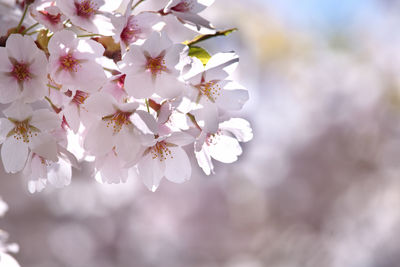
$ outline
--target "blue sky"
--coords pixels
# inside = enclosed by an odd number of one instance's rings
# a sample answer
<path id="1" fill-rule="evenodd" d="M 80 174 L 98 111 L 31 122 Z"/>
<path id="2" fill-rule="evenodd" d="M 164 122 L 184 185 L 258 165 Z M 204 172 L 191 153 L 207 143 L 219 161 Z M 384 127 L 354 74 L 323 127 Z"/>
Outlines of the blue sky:
<path id="1" fill-rule="evenodd" d="M 363 15 L 371 15 L 376 13 L 377 6 L 375 0 L 258 0 L 259 2 L 264 4 L 276 14 L 280 15 L 289 22 L 297 24 L 302 26 L 315 28 L 318 29 L 329 27 L 342 27 L 353 21 L 356 16 Z"/>

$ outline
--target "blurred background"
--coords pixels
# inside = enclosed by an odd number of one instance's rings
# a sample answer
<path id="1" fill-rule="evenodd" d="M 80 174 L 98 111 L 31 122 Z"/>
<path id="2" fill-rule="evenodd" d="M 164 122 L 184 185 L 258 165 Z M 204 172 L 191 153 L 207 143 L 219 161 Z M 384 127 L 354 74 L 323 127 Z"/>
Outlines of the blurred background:
<path id="1" fill-rule="evenodd" d="M 76 171 L 71 186 L 58 190 L 48 188 L 42 193 L 32 195 L 27 192 L 26 183 L 22 177 L 0 173 L 0 194 L 10 207 L 7 216 L 0 220 L 0 228 L 9 231 L 12 240 L 22 247 L 16 258 L 23 267 L 150 267 L 155 266 L 194 267 L 396 267 L 400 265 L 400 72 L 400 1 L 392 0 L 216 0 L 215 4 L 201 14 L 219 28 L 239 27 L 239 31 L 227 37 L 217 38 L 201 44 L 211 52 L 234 50 L 241 56 L 241 63 L 235 75 L 237 80 L 250 90 L 250 100 L 239 115 L 251 121 L 255 139 L 243 145 L 244 152 L 237 163 L 226 165 L 216 163 L 216 175 L 206 177 L 194 161 L 192 179 L 181 186 L 164 181 L 155 193 L 149 192 L 137 177 L 131 177 L 126 185 L 100 185 L 85 171 Z"/>

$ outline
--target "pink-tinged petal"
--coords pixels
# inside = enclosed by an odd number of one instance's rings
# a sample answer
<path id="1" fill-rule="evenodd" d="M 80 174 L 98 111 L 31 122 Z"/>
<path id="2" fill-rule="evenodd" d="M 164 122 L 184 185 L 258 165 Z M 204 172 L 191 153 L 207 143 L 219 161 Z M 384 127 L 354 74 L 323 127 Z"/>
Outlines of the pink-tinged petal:
<path id="1" fill-rule="evenodd" d="M 67 162 L 61 158 L 60 157 L 57 163 L 52 163 L 48 168 L 48 180 L 53 186 L 57 188 L 61 188 L 70 184 L 72 175 L 72 172 L 71 165 Z"/>
<path id="2" fill-rule="evenodd" d="M 157 76 L 155 87 L 156 87 L 156 93 L 160 96 L 164 98 L 174 98 L 179 96 L 182 94 L 185 87 L 185 84 L 178 80 L 178 76 L 172 75 L 168 73 L 161 73 L 163 74 Z"/>
<path id="3" fill-rule="evenodd" d="M 79 52 L 76 54 L 79 55 L 79 58 L 91 60 L 93 56 L 100 57 L 102 56 L 105 50 L 105 48 L 99 43 L 95 41 L 91 40 L 81 40 L 78 44 L 77 49 Z"/>
<path id="4" fill-rule="evenodd" d="M 17 80 L 12 77 L 9 76 L 4 73 L 0 73 L 0 81 L 1 79 L 0 86 L 0 103 L 4 104 L 9 103 L 14 101 L 20 96 L 21 92 L 21 90 Z"/>
<path id="5" fill-rule="evenodd" d="M 9 57 L 13 58 L 19 62 L 29 63 L 33 60 L 35 56 L 39 51 L 39 50 L 35 44 L 33 39 L 29 36 L 23 36 L 19 34 L 11 34 L 7 40 L 6 47 Z"/>
<path id="6" fill-rule="evenodd" d="M 247 120 L 239 118 L 231 118 L 230 120 L 222 122 L 220 125 L 220 129 L 224 131 L 228 131 L 228 132 L 232 133 L 239 142 L 246 142 L 250 141 L 253 137 L 253 133 L 250 124 Z"/>
<path id="7" fill-rule="evenodd" d="M 57 144 L 55 140 L 53 139 L 51 135 L 47 134 L 40 134 L 40 135 L 32 137 L 32 138 L 28 144 L 32 151 L 35 153 L 48 160 L 55 161 L 57 161 Z"/>
<path id="8" fill-rule="evenodd" d="M 6 139 L 2 146 L 1 151 L 1 156 L 5 171 L 8 173 L 16 173 L 20 171 L 24 168 L 28 155 L 28 145 L 22 141 L 18 141 L 12 137 Z"/>
<path id="9" fill-rule="evenodd" d="M 206 81 L 219 80 L 221 80 L 220 81 L 225 79 L 229 76 L 227 72 L 224 70 L 222 66 L 219 66 L 206 70 L 205 74 L 204 72 L 204 77 Z"/>
<path id="10" fill-rule="evenodd" d="M 195 25 L 197 30 L 201 30 L 201 27 L 206 27 L 204 28 L 212 29 L 213 27 L 211 23 L 209 21 L 198 15 L 193 13 L 173 12 L 174 15 L 179 19 L 189 24 L 193 24 Z"/>
<path id="11" fill-rule="evenodd" d="M 97 156 L 103 155 L 109 152 L 112 148 L 114 144 L 112 142 L 113 138 L 112 137 L 112 129 L 106 126 L 107 125 L 103 121 L 99 121 L 92 126 L 89 130 L 85 138 L 84 144 L 84 148 L 92 155 Z"/>
<path id="12" fill-rule="evenodd" d="M 61 126 L 61 120 L 57 114 L 53 112 L 46 109 L 39 109 L 41 110 L 34 111 L 32 117 L 30 121 L 30 124 L 42 131 L 49 131 Z"/>
<path id="13" fill-rule="evenodd" d="M 30 169 L 26 171 L 30 171 L 29 175 L 28 175 L 30 180 L 35 180 L 35 181 L 43 179 L 47 179 L 47 166 L 38 155 L 31 153 L 32 156 L 31 156 L 26 165 L 24 172 L 28 168 Z"/>
<path id="14" fill-rule="evenodd" d="M 75 104 L 69 104 L 64 108 L 63 113 L 63 114 L 69 126 L 74 133 L 77 133 L 79 129 L 80 125 L 80 118 L 78 108 Z"/>
<path id="15" fill-rule="evenodd" d="M 179 44 L 175 44 L 170 48 L 168 49 L 166 54 L 164 58 L 166 63 L 166 67 L 169 69 L 175 69 L 175 67 L 179 62 L 180 58 L 180 54 L 181 54 L 185 47 L 185 45 Z"/>
<path id="16" fill-rule="evenodd" d="M 104 93 L 95 93 L 88 97 L 86 101 L 85 102 L 84 106 L 88 111 L 89 112 L 95 114 L 100 117 L 103 117 L 112 114 L 116 111 L 114 105 L 115 104 L 112 97 Z"/>
<path id="17" fill-rule="evenodd" d="M 118 105 L 118 109 L 124 112 L 134 112 L 139 106 L 140 105 L 136 102 L 132 102 L 130 103 L 123 103 Z"/>
<path id="18" fill-rule="evenodd" d="M 144 155 L 142 159 L 138 162 L 137 167 L 138 175 L 149 190 L 154 192 L 158 187 L 160 183 L 161 179 L 164 175 L 165 167 L 165 162 L 157 159 L 153 159 L 151 153 L 147 153 L 149 154 Z"/>
<path id="19" fill-rule="evenodd" d="M 143 50 L 148 52 L 152 58 L 159 56 L 162 51 L 165 50 L 169 49 L 172 45 L 173 44 L 171 40 L 168 37 L 166 33 L 153 32 L 149 38 L 145 42 L 142 46 Z"/>
<path id="20" fill-rule="evenodd" d="M 41 99 L 45 96 L 48 90 L 44 81 L 44 79 L 39 79 L 35 78 L 25 82 L 23 86 L 22 97 L 23 101 L 26 103 L 31 103 Z"/>
<path id="21" fill-rule="evenodd" d="M 165 177 L 170 181 L 176 183 L 182 183 L 190 179 L 191 175 L 191 164 L 189 159 L 186 153 L 182 148 L 178 147 L 170 147 L 171 157 L 167 157 L 165 161 Z"/>
<path id="22" fill-rule="evenodd" d="M 214 167 L 211 158 L 209 154 L 204 147 L 199 151 L 195 151 L 195 154 L 198 164 L 207 176 L 208 175 L 215 172 L 213 171 Z"/>
<path id="23" fill-rule="evenodd" d="M 189 134 L 188 134 L 184 132 L 175 132 L 170 135 L 170 136 L 166 138 L 166 142 L 180 146 L 184 146 L 193 143 L 195 140 L 195 138 Z"/>
<path id="24" fill-rule="evenodd" d="M 125 88 L 128 94 L 134 97 L 139 99 L 144 98 L 148 98 L 152 96 L 155 90 L 155 85 L 149 72 L 141 72 L 143 73 L 133 74 L 127 74 L 126 78 L 125 79 Z"/>
<path id="25" fill-rule="evenodd" d="M 201 83 L 201 78 L 202 80 L 203 73 L 205 70 L 203 63 L 197 58 L 193 57 L 192 59 L 191 66 L 190 70 L 183 76 L 183 79 L 190 82 L 191 84 L 196 85 Z"/>
<path id="26" fill-rule="evenodd" d="M 20 121 L 22 121 L 32 116 L 33 111 L 31 106 L 26 104 L 20 103 L 22 102 L 17 101 L 12 104 L 7 109 L 3 110 L 3 113 L 6 117 L 14 119 Z"/>
<path id="27" fill-rule="evenodd" d="M 248 101 L 249 97 L 248 91 L 246 90 L 241 89 L 233 90 L 227 90 L 223 89 L 222 91 L 221 89 L 221 94 L 216 99 L 216 103 L 219 107 L 220 108 L 224 110 L 238 110 L 242 109 L 243 105 Z"/>
<path id="28" fill-rule="evenodd" d="M 135 119 L 135 115 L 134 118 L 135 126 L 143 133 L 159 134 L 158 133 L 159 131 L 158 124 L 154 117 L 149 113 L 145 111 L 141 110 L 138 110 L 135 112 L 139 118 Z"/>
<path id="29" fill-rule="evenodd" d="M 231 163 L 236 161 L 238 157 L 238 156 L 242 154 L 242 150 L 238 142 L 235 138 L 229 136 L 221 135 L 220 135 L 216 137 L 216 139 L 208 146 L 208 150 L 209 152 L 211 157 L 218 161 L 225 163 Z"/>
<path id="30" fill-rule="evenodd" d="M 133 73 L 131 74 L 141 71 L 143 71 L 147 61 L 143 53 L 142 48 L 136 45 L 131 45 L 129 50 L 125 55 L 123 59 L 123 63 L 120 63 L 120 67 L 122 71 L 122 72 L 127 73 Z"/>
<path id="31" fill-rule="evenodd" d="M 96 169 L 98 170 L 98 174 L 95 176 L 100 176 L 102 182 L 109 184 L 117 184 L 126 182 L 128 177 L 128 173 L 127 169 L 124 169 L 118 156 L 112 151 L 106 155 L 96 160 Z"/>
<path id="32" fill-rule="evenodd" d="M 193 111 L 193 113 L 195 117 L 198 122 L 201 121 L 203 122 L 203 130 L 210 133 L 215 133 L 218 129 L 219 122 L 218 111 L 218 107 L 208 99 L 204 97 L 202 97 L 200 101 L 200 104 L 204 107 L 200 109 Z"/>
<path id="33" fill-rule="evenodd" d="M 176 6 L 181 2 L 183 1 L 181 0 L 170 0 L 165 7 L 164 10 L 165 13 L 170 12 L 171 8 L 175 7 Z"/>
<path id="34" fill-rule="evenodd" d="M 70 48 L 67 50 L 72 50 L 76 48 L 78 44 L 78 39 L 76 38 L 76 34 L 71 31 L 67 30 L 63 30 L 54 34 L 50 40 L 48 45 L 48 49 L 50 53 L 50 55 L 55 54 L 58 58 L 60 50 L 66 50 L 66 48 Z M 67 1 L 59 1 L 62 2 L 69 2 Z"/>
<path id="35" fill-rule="evenodd" d="M 217 68 L 224 69 L 229 75 L 234 71 L 238 64 L 239 60 L 239 58 L 237 54 L 233 52 L 224 52 L 222 53 L 218 53 L 212 56 L 208 62 L 207 61 L 206 70 L 208 71 L 214 68 Z"/>
<path id="36" fill-rule="evenodd" d="M 13 66 L 11 62 L 9 60 L 8 56 L 7 49 L 3 47 L 0 47 L 0 72 L 10 72 L 12 70 Z"/>
<path id="37" fill-rule="evenodd" d="M 102 67 L 94 61 L 89 61 L 81 64 L 81 68 L 75 73 L 74 78 L 74 82 L 75 88 L 85 92 L 94 92 L 100 89 L 107 81 L 107 77 Z"/>
<path id="38" fill-rule="evenodd" d="M 170 117 L 172 113 L 172 106 L 170 102 L 166 102 L 162 104 L 160 109 L 159 112 L 158 117 L 158 121 L 161 123 L 166 123 Z"/>
<path id="39" fill-rule="evenodd" d="M 0 144 L 4 142 L 9 132 L 14 128 L 14 124 L 7 119 L 5 118 L 0 118 Z"/>
<path id="40" fill-rule="evenodd" d="M 125 162 L 133 162 L 138 158 L 138 154 L 141 149 L 141 145 L 137 135 L 135 135 L 133 129 L 129 129 L 128 130 L 126 126 L 118 135 L 118 138 L 116 138 L 115 145 L 115 151 L 119 158 Z"/>
<path id="41" fill-rule="evenodd" d="M 39 179 L 37 180 L 32 180 L 28 181 L 28 191 L 32 194 L 43 191 L 46 187 L 47 181 L 46 179 Z M 1 264 L 0 266 L 1 267 Z"/>

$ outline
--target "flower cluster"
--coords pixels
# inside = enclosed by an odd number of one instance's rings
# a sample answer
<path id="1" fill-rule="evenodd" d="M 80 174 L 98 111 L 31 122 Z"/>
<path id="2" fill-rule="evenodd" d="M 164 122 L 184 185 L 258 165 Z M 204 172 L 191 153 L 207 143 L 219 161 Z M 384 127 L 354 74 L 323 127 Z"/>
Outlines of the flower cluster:
<path id="1" fill-rule="evenodd" d="M 163 177 L 173 182 L 181 183 L 191 178 L 191 163 L 187 152 L 191 146 L 199 165 L 207 175 L 214 172 L 211 158 L 224 163 L 234 162 L 242 152 L 239 142 L 246 142 L 253 138 L 249 123 L 243 119 L 229 117 L 229 111 L 239 111 L 249 98 L 247 90 L 232 80 L 232 73 L 240 60 L 234 52 L 210 54 L 204 49 L 194 44 L 219 35 L 226 35 L 231 31 L 218 31 L 205 19 L 198 14 L 213 2 L 209 0 L 171 0 L 160 10 L 149 10 L 135 13 L 135 8 L 144 1 L 108 0 L 37 0 L 24 2 L 25 14 L 38 22 L 30 27 L 23 26 L 23 18 L 17 27 L 9 30 L 6 38 L 5 47 L 0 47 L 0 103 L 8 105 L 0 119 L 1 160 L 7 173 L 23 172 L 29 179 L 28 186 L 30 192 L 40 191 L 49 183 L 56 187 L 66 186 L 71 182 L 72 168 L 78 168 L 81 161 L 94 161 L 94 175 L 98 181 L 106 183 L 121 183 L 136 172 L 150 190 L 156 190 Z M 172 40 L 168 32 L 171 27 L 189 27 L 196 36 L 192 41 Z M 167 17 L 175 17 L 178 23 L 169 26 Z"/>
<path id="2" fill-rule="evenodd" d="M 14 253 L 18 252 L 19 248 L 17 244 L 12 243 L 12 244 L 7 243 L 8 235 L 9 234 L 0 229 L 0 267 L 18 267 L 20 266 L 15 260 L 9 253 Z M 0 218 L 4 216 L 8 209 L 8 205 L 0 198 Z"/>

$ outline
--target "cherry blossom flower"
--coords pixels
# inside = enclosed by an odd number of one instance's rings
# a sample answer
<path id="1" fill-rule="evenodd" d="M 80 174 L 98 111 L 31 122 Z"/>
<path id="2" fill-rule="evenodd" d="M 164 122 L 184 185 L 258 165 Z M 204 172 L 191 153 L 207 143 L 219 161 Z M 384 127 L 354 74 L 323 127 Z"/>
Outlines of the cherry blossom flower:
<path id="1" fill-rule="evenodd" d="M 122 159 L 117 152 L 114 147 L 111 151 L 104 155 L 96 157 L 95 164 L 95 169 L 96 173 L 95 177 L 97 181 L 99 181 L 103 183 L 114 184 L 122 183 L 127 181 L 129 173 L 129 168 L 127 168 L 127 162 Z"/>
<path id="2" fill-rule="evenodd" d="M 125 90 L 125 80 L 126 74 L 119 74 L 121 75 L 112 76 L 107 83 L 103 86 L 102 91 L 107 93 L 114 97 L 116 101 L 122 103 L 127 97 L 128 96 Z"/>
<path id="3" fill-rule="evenodd" d="M 62 31 L 55 33 L 49 42 L 48 47 L 50 54 L 48 71 L 51 77 L 56 83 L 61 84 L 65 88 L 73 90 L 78 90 L 86 92 L 90 92 L 98 90 L 106 81 L 106 76 L 101 65 L 96 62 L 96 59 L 101 57 L 104 52 L 104 48 L 98 43 L 92 40 L 79 40 L 73 32 L 66 30 L 62 30 Z"/>
<path id="4" fill-rule="evenodd" d="M 166 34 L 154 32 L 141 46 L 137 45 L 131 45 L 129 50 L 126 54 L 122 61 L 121 68 L 122 72 L 126 74 L 125 83 L 125 87 L 128 94 L 136 98 L 146 98 L 150 97 L 155 93 L 162 97 L 171 98 L 180 95 L 183 89 L 183 84 L 178 79 L 180 75 L 180 71 L 177 67 L 180 57 L 180 52 L 183 50 L 184 46 L 180 44 L 173 44 Z"/>
<path id="5" fill-rule="evenodd" d="M 151 191 L 155 191 L 158 187 L 162 178 L 164 177 L 170 181 L 176 183 L 182 183 L 190 179 L 191 173 L 191 166 L 190 161 L 185 151 L 181 147 L 193 143 L 194 139 L 191 135 L 182 132 L 175 132 L 167 136 L 159 137 L 155 137 L 151 140 L 145 143 L 146 148 L 141 158 L 137 164 L 137 171 L 143 182 Z"/>
<path id="6" fill-rule="evenodd" d="M 23 169 L 28 158 L 29 150 L 47 159 L 57 161 L 57 146 L 55 141 L 49 133 L 49 131 L 53 130 L 61 125 L 61 121 L 56 114 L 46 109 L 41 109 L 33 111 L 29 105 L 15 102 L 3 112 L 7 118 L 0 118 L 0 140 L 2 144 L 1 153 L 2 161 L 6 172 L 11 173 L 16 173 Z"/>
<path id="7" fill-rule="evenodd" d="M 220 111 L 227 111 L 240 110 L 249 97 L 247 90 L 243 88 L 239 85 L 227 79 L 233 71 L 239 58 L 233 53 L 218 53 L 212 57 L 204 67 L 202 62 L 196 58 L 193 58 L 193 62 L 192 69 L 186 74 L 184 78 L 190 84 L 187 95 L 198 104 L 194 109 L 193 114 L 199 122 L 203 122 L 206 131 L 214 133 L 218 130 L 219 117 Z"/>
<path id="8" fill-rule="evenodd" d="M 74 25 L 92 33 L 96 33 L 104 35 L 113 35 L 113 27 L 110 19 L 104 7 L 107 7 L 105 0 L 57 0 L 56 3 L 59 8 L 71 21 Z"/>
<path id="9" fill-rule="evenodd" d="M 139 40 L 143 40 L 149 37 L 153 31 L 153 26 L 159 22 L 160 22 L 160 17 L 156 14 L 152 12 L 142 12 L 136 15 L 131 15 L 132 11 L 130 7 L 132 5 L 132 1 L 130 1 L 123 16 L 115 17 L 112 20 L 115 30 L 114 37 L 115 41 L 121 43 L 121 49 L 123 53 L 130 44 L 134 43 Z"/>
<path id="10" fill-rule="evenodd" d="M 43 25 L 51 31 L 54 32 L 60 31 L 65 28 L 63 23 L 68 19 L 66 17 L 55 4 L 55 1 L 50 1 L 38 1 L 34 3 L 34 4 L 30 6 L 30 13 L 33 18 L 38 22 Z"/>
<path id="11" fill-rule="evenodd" d="M 214 167 L 211 158 L 224 163 L 230 163 L 235 162 L 242 153 L 242 151 L 239 142 L 248 142 L 253 138 L 253 134 L 249 124 L 246 120 L 238 118 L 233 118 L 229 120 L 221 123 L 220 122 L 219 129 L 216 133 L 208 133 L 203 131 L 195 143 L 195 153 L 198 164 L 203 170 L 206 175 L 210 175 L 210 173 L 214 173 Z"/>
<path id="12" fill-rule="evenodd" d="M 0 103 L 10 103 L 18 99 L 21 99 L 25 102 L 33 102 L 41 98 L 45 95 L 46 89 L 47 74 L 46 70 L 47 62 L 45 54 L 37 48 L 32 38 L 28 36 L 23 36 L 16 34 L 11 34 L 8 39 L 5 48 L 0 47 Z"/>
<path id="13" fill-rule="evenodd" d="M 77 166 L 77 162 L 75 158 L 71 153 L 61 146 L 57 145 L 57 161 L 52 161 L 45 158 L 33 152 L 30 153 L 27 163 L 23 172 L 28 179 L 28 188 L 31 193 L 39 192 L 43 190 L 46 186 L 48 182 L 56 188 L 60 188 L 69 185 L 71 181 L 72 173 L 72 166 Z"/>
<path id="14" fill-rule="evenodd" d="M 87 131 L 84 143 L 84 148 L 92 155 L 97 157 L 109 153 L 112 149 L 127 162 L 131 161 L 135 157 L 137 152 L 140 148 L 136 131 L 130 119 L 131 115 L 135 112 L 138 107 L 138 103 L 117 103 L 113 97 L 104 93 L 97 93 L 88 98 L 85 106 L 89 113 L 91 113 L 96 116 L 93 120 L 92 124 Z"/>
<path id="15" fill-rule="evenodd" d="M 199 30 L 203 27 L 210 29 L 214 28 L 209 21 L 205 19 L 197 14 L 202 11 L 212 4 L 215 0 L 170 0 L 167 4 L 163 11 L 166 15 L 170 13 L 176 16 L 178 20 L 185 24 L 194 25 L 195 29 Z"/>

